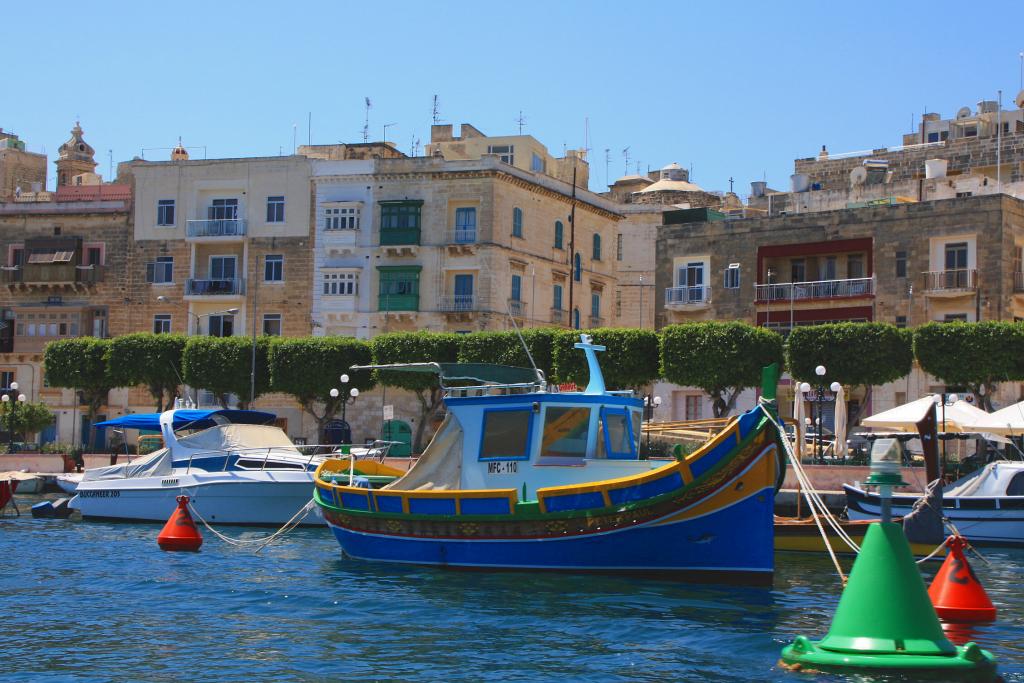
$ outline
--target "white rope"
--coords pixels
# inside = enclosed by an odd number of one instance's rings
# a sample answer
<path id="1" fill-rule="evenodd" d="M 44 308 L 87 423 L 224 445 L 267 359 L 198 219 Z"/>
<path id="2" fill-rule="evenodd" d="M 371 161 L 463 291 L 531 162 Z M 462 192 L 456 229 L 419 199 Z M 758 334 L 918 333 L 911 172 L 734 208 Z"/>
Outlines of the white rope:
<path id="1" fill-rule="evenodd" d="M 917 564 L 921 564 L 931 559 L 937 555 L 946 545 L 945 541 L 943 541 L 927 556 L 917 560 L 916 561 Z"/>
<path id="2" fill-rule="evenodd" d="M 821 535 L 826 548 L 844 587 L 847 582 L 847 578 L 843 571 L 826 532 L 823 527 L 819 518 L 812 495 L 806 495 L 813 519 Z M 800 463 L 785 434 L 784 430 L 762 401 L 760 408 L 773 424 L 777 430 L 791 463 Z M 808 483 L 804 484 L 806 476 L 799 464 L 793 468 L 803 488 L 808 491 L 813 492 L 813 488 Z"/>
<path id="3" fill-rule="evenodd" d="M 227 536 L 214 529 L 202 516 L 195 507 L 190 499 L 187 505 L 192 514 L 201 522 L 208 531 L 224 542 L 237 547 L 242 547 L 259 544 L 255 552 L 258 552 L 282 535 L 289 532 L 300 524 L 315 508 L 315 501 L 312 499 L 306 502 L 281 528 L 266 536 L 248 539 L 238 539 Z"/>

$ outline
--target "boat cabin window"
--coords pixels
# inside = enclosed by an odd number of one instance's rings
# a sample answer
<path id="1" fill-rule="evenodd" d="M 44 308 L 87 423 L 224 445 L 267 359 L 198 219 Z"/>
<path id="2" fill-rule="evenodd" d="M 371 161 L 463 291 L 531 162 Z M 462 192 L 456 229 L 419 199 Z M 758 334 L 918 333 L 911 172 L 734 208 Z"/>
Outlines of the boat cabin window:
<path id="1" fill-rule="evenodd" d="M 544 412 L 544 428 L 540 457 L 567 457 L 582 458 L 586 456 L 591 413 L 591 408 L 558 407 L 548 405 Z"/>
<path id="2" fill-rule="evenodd" d="M 240 469 L 263 470 L 302 470 L 306 469 L 304 464 L 296 463 L 280 461 L 265 461 L 261 459 L 237 459 L 236 464 Z"/>
<path id="3" fill-rule="evenodd" d="M 602 413 L 602 418 L 599 430 L 598 449 L 597 457 L 605 457 L 615 459 L 627 459 L 635 457 L 636 453 L 633 448 L 635 441 L 633 437 L 631 421 L 626 409 L 616 408 L 603 408 Z"/>
<path id="4" fill-rule="evenodd" d="M 1007 488 L 1006 493 L 1007 496 L 1024 496 L 1024 472 L 1020 472 L 1012 478 Z"/>
<path id="5" fill-rule="evenodd" d="M 632 436 L 636 452 L 640 453 L 640 445 L 642 433 L 642 415 L 640 410 L 631 410 L 630 412 L 632 432 Z"/>
<path id="6" fill-rule="evenodd" d="M 528 459 L 532 422 L 532 408 L 493 409 L 484 412 L 481 444 L 479 455 L 479 460 L 496 459 Z"/>

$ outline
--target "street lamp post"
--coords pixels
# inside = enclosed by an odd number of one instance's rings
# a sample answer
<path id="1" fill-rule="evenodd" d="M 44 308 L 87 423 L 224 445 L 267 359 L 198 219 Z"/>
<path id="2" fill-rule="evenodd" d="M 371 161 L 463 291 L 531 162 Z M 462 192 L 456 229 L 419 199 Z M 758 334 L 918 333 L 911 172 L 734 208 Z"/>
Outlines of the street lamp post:
<path id="1" fill-rule="evenodd" d="M 815 393 L 813 401 L 816 405 L 816 417 L 815 421 L 816 429 L 815 438 L 818 463 L 823 462 L 823 445 L 822 434 L 823 412 L 823 405 L 825 398 L 825 387 L 823 383 L 827 371 L 824 365 L 818 365 L 815 369 L 815 373 L 818 378 L 815 388 Z M 805 396 L 812 388 L 806 381 L 798 387 Z M 829 388 L 836 395 L 842 386 L 837 382 L 832 382 Z"/>
<path id="2" fill-rule="evenodd" d="M 647 430 L 646 447 L 649 454 L 650 452 L 650 424 L 653 418 L 654 411 L 662 404 L 662 400 L 660 396 L 654 396 L 648 395 L 644 397 L 645 414 L 647 422 Z"/>
<path id="3" fill-rule="evenodd" d="M 341 402 L 342 415 L 341 418 L 343 423 L 348 427 L 346 418 L 347 406 L 350 403 L 354 403 L 360 392 L 355 386 L 348 390 L 348 394 Z M 339 378 L 343 387 L 351 380 L 348 374 L 342 374 Z M 337 399 L 341 394 L 338 388 L 333 388 L 329 391 L 331 398 Z M 351 442 L 351 430 L 348 437 Z"/>
<path id="4" fill-rule="evenodd" d="M 18 393 L 19 385 L 16 381 L 12 381 L 10 386 L 0 398 L 4 407 L 4 412 L 6 419 L 9 438 L 8 453 L 14 453 L 14 431 L 13 418 L 16 411 L 18 403 L 24 403 L 27 397 L 22 393 Z"/>
<path id="5" fill-rule="evenodd" d="M 942 443 L 942 466 L 941 471 L 944 473 L 947 459 L 946 448 L 946 414 L 945 410 L 946 406 L 955 404 L 959 398 L 958 394 L 954 393 L 933 394 L 933 401 L 941 406 L 942 433 L 940 438 Z"/>

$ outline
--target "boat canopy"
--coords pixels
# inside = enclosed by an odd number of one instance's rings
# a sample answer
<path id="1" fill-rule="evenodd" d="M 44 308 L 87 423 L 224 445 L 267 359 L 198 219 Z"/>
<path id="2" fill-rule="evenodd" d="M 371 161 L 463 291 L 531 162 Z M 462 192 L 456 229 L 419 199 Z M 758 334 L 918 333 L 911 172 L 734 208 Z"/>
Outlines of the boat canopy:
<path id="1" fill-rule="evenodd" d="M 277 418 L 274 414 L 257 411 L 218 409 L 212 410 L 183 409 L 173 411 L 173 426 L 175 430 L 184 428 L 203 429 L 225 422 L 237 424 L 271 424 Z M 132 429 L 161 431 L 160 413 L 140 413 L 127 415 L 95 424 L 96 428 L 116 427 L 124 429 Z"/>
<path id="2" fill-rule="evenodd" d="M 446 363 L 429 362 L 362 366 L 352 366 L 350 370 L 378 370 L 436 374 L 442 387 L 449 387 L 472 383 L 483 385 L 510 386 L 530 386 L 545 383 L 544 373 L 538 369 L 486 363 Z"/>

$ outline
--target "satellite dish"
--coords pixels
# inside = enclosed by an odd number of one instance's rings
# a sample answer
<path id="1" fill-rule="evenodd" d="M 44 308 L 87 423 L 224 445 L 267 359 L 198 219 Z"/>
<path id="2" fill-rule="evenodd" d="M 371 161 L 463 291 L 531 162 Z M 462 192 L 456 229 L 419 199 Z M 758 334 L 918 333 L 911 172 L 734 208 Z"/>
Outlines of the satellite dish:
<path id="1" fill-rule="evenodd" d="M 867 169 L 861 166 L 859 166 L 852 169 L 850 173 L 850 184 L 854 186 L 864 184 L 868 175 Z"/>
<path id="2" fill-rule="evenodd" d="M 962 107 L 957 111 L 956 118 L 961 119 L 967 118 L 971 116 L 971 111 L 969 107 Z"/>
<path id="3" fill-rule="evenodd" d="M 1019 109 L 1024 109 L 1024 89 L 1017 94 L 1017 95 L 1014 101 Z"/>

